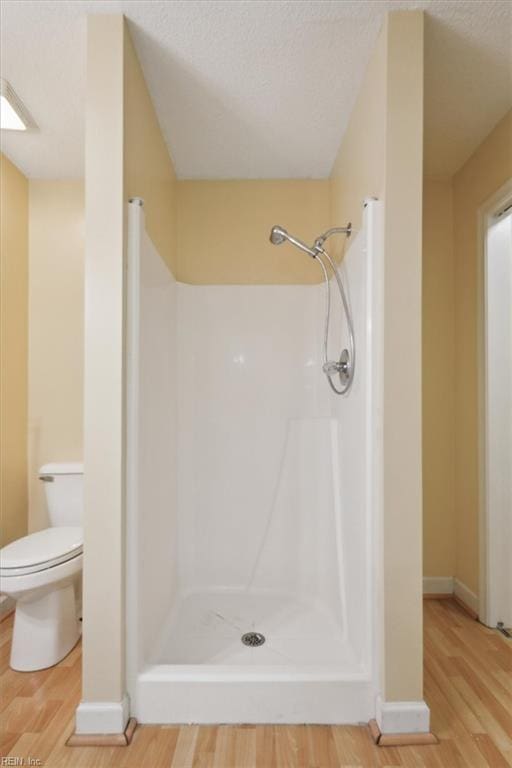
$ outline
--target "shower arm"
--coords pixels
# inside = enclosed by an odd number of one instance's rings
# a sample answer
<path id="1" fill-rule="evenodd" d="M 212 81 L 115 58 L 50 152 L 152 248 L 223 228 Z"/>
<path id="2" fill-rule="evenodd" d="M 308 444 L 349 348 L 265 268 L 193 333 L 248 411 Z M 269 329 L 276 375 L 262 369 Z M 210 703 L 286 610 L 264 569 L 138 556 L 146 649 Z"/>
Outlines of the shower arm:
<path id="1" fill-rule="evenodd" d="M 350 237 L 352 230 L 352 225 L 350 221 L 345 227 L 335 227 L 331 228 L 326 231 L 315 240 L 313 247 L 317 252 L 322 252 L 325 241 L 330 237 L 335 234 L 344 234 L 348 237 Z"/>

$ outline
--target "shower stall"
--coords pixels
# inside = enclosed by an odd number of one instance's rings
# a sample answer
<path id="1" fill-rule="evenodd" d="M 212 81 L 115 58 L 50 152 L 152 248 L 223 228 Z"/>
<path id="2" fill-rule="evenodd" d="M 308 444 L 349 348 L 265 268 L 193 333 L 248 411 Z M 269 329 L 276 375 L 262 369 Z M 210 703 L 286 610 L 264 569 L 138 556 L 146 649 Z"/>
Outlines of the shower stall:
<path id="1" fill-rule="evenodd" d="M 127 679 L 133 714 L 141 723 L 354 723 L 374 718 L 379 675 L 379 617 L 381 461 L 382 251 L 381 203 L 369 200 L 364 207 L 362 227 L 348 238 L 340 271 L 352 320 L 358 362 L 349 390 L 339 397 L 329 386 L 323 370 L 325 285 L 190 285 L 177 282 L 145 233 L 143 202 L 136 199 L 129 204 L 127 383 Z M 337 293 L 331 292 L 330 358 L 350 344 L 346 316 Z"/>

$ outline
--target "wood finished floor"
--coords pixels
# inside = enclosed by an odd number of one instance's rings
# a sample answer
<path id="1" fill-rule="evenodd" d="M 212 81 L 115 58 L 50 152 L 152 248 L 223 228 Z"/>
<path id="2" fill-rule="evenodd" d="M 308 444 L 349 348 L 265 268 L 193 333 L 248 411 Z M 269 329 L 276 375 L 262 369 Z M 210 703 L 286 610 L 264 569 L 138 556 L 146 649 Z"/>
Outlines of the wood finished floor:
<path id="1" fill-rule="evenodd" d="M 24 758 L 26 766 L 29 757 L 39 759 L 44 766 L 71 768 L 381 768 L 397 766 L 416 768 L 509 768 L 512 764 L 512 642 L 472 620 L 451 600 L 425 601 L 425 697 L 431 709 L 433 730 L 440 739 L 438 746 L 375 748 L 366 727 L 292 726 L 230 726 L 138 727 L 130 747 L 72 748 L 63 745 L 73 729 L 74 711 L 80 697 L 80 646 L 57 666 L 41 672 L 19 674 L 8 667 L 12 617 L 0 624 L 0 756 Z M 0 760 L 0 765 L 17 764 Z"/>

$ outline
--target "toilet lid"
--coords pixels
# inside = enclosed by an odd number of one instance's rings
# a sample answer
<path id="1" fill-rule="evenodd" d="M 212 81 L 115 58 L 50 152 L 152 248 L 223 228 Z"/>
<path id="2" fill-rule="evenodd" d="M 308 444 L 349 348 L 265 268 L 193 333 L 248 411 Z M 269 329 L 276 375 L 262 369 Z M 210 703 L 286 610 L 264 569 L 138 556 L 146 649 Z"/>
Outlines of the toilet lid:
<path id="1" fill-rule="evenodd" d="M 0 549 L 0 575 L 4 576 L 28 574 L 46 569 L 75 557 L 83 552 L 83 529 L 79 527 L 64 527 L 60 526 L 39 531 L 17 540 Z"/>

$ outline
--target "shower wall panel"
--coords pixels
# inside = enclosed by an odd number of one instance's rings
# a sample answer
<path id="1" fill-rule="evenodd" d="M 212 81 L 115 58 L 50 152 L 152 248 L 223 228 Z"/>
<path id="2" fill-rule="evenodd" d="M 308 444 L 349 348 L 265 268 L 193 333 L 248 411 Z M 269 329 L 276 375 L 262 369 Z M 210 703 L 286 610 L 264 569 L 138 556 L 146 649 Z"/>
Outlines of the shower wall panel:
<path id="1" fill-rule="evenodd" d="M 350 643 L 362 661 L 372 658 L 371 633 L 367 630 L 372 623 L 371 606 L 372 578 L 377 571 L 376 532 L 380 502 L 378 469 L 380 458 L 380 435 L 379 428 L 382 409 L 380 398 L 378 354 L 381 347 L 382 323 L 378 320 L 380 313 L 379 264 L 380 208 L 374 203 L 365 209 L 362 231 L 355 234 L 353 243 L 349 243 L 340 270 L 352 314 L 356 344 L 355 376 L 348 397 L 329 397 L 329 411 L 336 425 L 338 451 L 336 475 L 339 479 L 340 516 L 343 527 L 343 561 L 346 584 L 345 595 L 347 616 L 351 617 L 347 624 Z M 334 331 L 330 353 L 332 360 L 341 346 L 348 346 L 348 339 L 340 301 L 332 300 L 332 319 Z"/>
<path id="2" fill-rule="evenodd" d="M 317 338 L 318 287 L 294 286 L 179 286 L 179 395 L 178 420 L 179 442 L 180 575 L 183 589 L 246 589 L 252 577 L 262 578 L 262 573 L 253 573 L 265 532 L 271 547 L 279 537 L 277 562 L 270 565 L 268 555 L 259 564 L 281 572 L 280 585 L 284 588 L 302 548 L 315 534 L 315 526 L 332 517 L 332 482 L 326 475 L 327 454 L 319 462 L 310 447 L 308 458 L 305 443 L 315 430 L 303 421 L 321 418 L 328 435 L 328 404 L 318 386 L 319 350 Z M 316 515 L 307 515 L 308 503 L 319 507 Z M 304 557 L 302 569 L 314 567 Z M 311 499 L 310 489 L 318 490 L 317 498 Z"/>
<path id="3" fill-rule="evenodd" d="M 140 664 L 148 655 L 164 619 L 176 597 L 177 582 L 177 374 L 176 370 L 177 348 L 176 320 L 177 316 L 177 284 L 144 230 L 144 213 L 132 204 L 129 208 L 130 234 L 128 253 L 129 273 L 127 361 L 128 373 L 127 475 L 128 541 L 127 595 L 128 605 L 137 594 L 138 605 L 135 637 L 130 637 Z"/>

